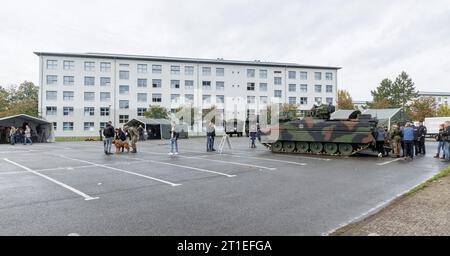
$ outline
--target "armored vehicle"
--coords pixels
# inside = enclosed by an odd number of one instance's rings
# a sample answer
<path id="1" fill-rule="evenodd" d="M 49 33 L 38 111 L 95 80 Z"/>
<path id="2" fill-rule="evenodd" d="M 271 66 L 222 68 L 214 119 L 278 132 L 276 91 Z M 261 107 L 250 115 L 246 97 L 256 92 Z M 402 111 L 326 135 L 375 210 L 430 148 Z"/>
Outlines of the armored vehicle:
<path id="1" fill-rule="evenodd" d="M 307 112 L 305 117 L 299 120 L 290 121 L 276 125 L 269 126 L 269 129 L 261 131 L 261 143 L 274 152 L 281 153 L 292 153 L 336 155 L 348 156 L 365 149 L 369 148 L 374 149 L 374 140 L 373 133 L 376 128 L 378 121 L 369 115 L 362 115 L 360 111 L 355 109 L 347 118 L 334 120 L 329 118 L 335 109 L 334 106 L 328 105 L 314 106 L 313 109 Z"/>

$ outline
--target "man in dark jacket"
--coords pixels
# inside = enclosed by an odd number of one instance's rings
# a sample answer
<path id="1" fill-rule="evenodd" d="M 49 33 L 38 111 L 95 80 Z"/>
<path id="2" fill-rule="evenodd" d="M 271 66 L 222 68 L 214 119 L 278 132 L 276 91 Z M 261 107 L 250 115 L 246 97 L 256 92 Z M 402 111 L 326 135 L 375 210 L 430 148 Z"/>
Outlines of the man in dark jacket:
<path id="1" fill-rule="evenodd" d="M 413 125 L 412 128 L 413 128 L 414 142 L 414 151 L 413 153 L 416 157 L 419 153 L 419 127 L 415 125 Z"/>
<path id="2" fill-rule="evenodd" d="M 444 142 L 444 151 L 445 157 L 444 161 L 450 162 L 450 121 L 446 121 L 444 125 L 444 130 L 442 134 L 442 135 Z"/>
<path id="3" fill-rule="evenodd" d="M 423 125 L 423 122 L 421 122 L 419 123 L 418 132 L 418 150 L 419 152 L 417 153 L 424 155 L 426 154 L 425 145 L 425 137 L 427 134 L 427 130 L 426 126 Z"/>
<path id="4" fill-rule="evenodd" d="M 106 155 L 112 154 L 111 152 L 112 142 L 115 134 L 115 130 L 113 126 L 112 125 L 111 121 L 109 121 L 106 126 L 103 132 L 104 137 L 104 151 Z"/>

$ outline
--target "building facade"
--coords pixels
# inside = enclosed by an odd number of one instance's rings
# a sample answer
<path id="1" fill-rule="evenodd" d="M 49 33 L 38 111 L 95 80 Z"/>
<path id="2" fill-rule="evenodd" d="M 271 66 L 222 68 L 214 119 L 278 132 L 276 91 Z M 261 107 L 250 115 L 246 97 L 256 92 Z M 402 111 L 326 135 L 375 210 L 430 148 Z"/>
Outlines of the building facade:
<path id="1" fill-rule="evenodd" d="M 448 106 L 450 101 L 450 92 L 433 92 L 419 91 L 419 97 L 431 97 L 435 98 L 436 102 L 436 106 L 437 110 L 440 106 L 444 105 Z"/>
<path id="2" fill-rule="evenodd" d="M 39 106 L 40 115 L 54 124 L 55 136 L 60 137 L 96 136 L 109 120 L 117 127 L 132 119 L 143 115 L 149 105 L 159 105 L 173 111 L 184 106 L 192 106 L 198 109 L 205 109 L 215 106 L 222 113 L 225 120 L 233 118 L 244 119 L 249 113 L 256 114 L 271 103 L 285 103 L 298 104 L 300 111 L 310 110 L 315 103 L 329 103 L 336 104 L 337 96 L 337 72 L 340 68 L 301 65 L 297 64 L 254 61 L 235 61 L 219 59 L 199 59 L 89 53 L 85 54 L 36 52 L 40 59 Z M 191 132 L 201 132 L 204 127 L 199 123 L 189 128 Z"/>

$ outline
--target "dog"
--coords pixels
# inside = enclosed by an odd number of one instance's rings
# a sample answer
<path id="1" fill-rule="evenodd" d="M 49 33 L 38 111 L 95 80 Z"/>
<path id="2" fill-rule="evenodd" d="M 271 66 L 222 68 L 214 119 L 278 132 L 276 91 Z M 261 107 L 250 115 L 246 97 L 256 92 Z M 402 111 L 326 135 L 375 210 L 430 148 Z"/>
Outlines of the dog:
<path id="1" fill-rule="evenodd" d="M 115 144 L 116 149 L 116 153 L 120 153 L 122 148 L 122 152 L 123 152 L 125 148 L 128 154 L 130 151 L 130 146 L 128 142 L 127 141 L 115 140 L 113 142 L 114 146 Z"/>

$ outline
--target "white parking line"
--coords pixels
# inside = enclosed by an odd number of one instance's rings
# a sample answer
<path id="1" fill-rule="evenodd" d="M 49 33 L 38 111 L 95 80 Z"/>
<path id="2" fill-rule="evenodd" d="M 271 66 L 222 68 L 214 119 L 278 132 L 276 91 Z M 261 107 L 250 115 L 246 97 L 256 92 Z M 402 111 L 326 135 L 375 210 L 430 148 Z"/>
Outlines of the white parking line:
<path id="1" fill-rule="evenodd" d="M 106 165 L 100 164 L 98 164 L 84 160 L 72 158 L 66 156 L 60 155 L 53 155 L 59 157 L 75 161 L 83 162 L 94 166 L 101 167 L 117 171 L 133 175 L 148 179 L 156 181 L 170 185 L 176 187 L 174 186 L 179 186 L 183 184 L 178 184 L 167 181 L 153 177 L 137 173 L 120 169 L 119 168 L 111 167 Z"/>
<path id="2" fill-rule="evenodd" d="M 81 196 L 86 200 L 94 200 L 100 198 L 98 197 L 92 197 L 72 187 L 54 179 L 43 174 L 37 172 L 27 167 L 15 162 L 8 159 L 4 158 L 4 160 L 25 170 L 33 174 L 37 175 L 50 181 L 56 184 L 73 192 Z"/>
<path id="3" fill-rule="evenodd" d="M 190 156 L 192 157 L 178 155 L 177 157 L 191 159 L 195 159 L 213 162 L 217 162 L 235 165 L 237 165 L 255 168 L 269 170 L 274 171 L 272 170 L 276 170 L 276 168 L 262 166 L 250 164 L 240 163 L 239 162 L 225 161 L 213 159 L 205 159 L 200 157 L 196 157 Z M 140 151 L 142 153 L 152 154 L 161 155 L 167 155 L 164 153 L 150 152 L 146 152 Z"/>
<path id="4" fill-rule="evenodd" d="M 221 155 L 231 156 L 229 157 L 243 158 L 259 160 L 268 161 L 278 162 L 283 163 L 297 165 L 304 166 L 308 165 L 306 163 L 302 163 L 290 161 L 281 160 L 269 158 L 254 157 L 246 156 L 241 156 L 229 154 L 223 154 Z M 198 156 L 201 157 L 207 157 L 212 155 L 204 155 L 202 156 Z"/>
<path id="5" fill-rule="evenodd" d="M 181 168 L 189 169 L 198 171 L 203 172 L 211 173 L 224 176 L 229 177 L 229 178 L 236 177 L 236 175 L 230 175 L 228 174 L 215 171 L 208 170 L 200 168 L 192 167 L 188 166 L 180 165 L 164 162 L 157 161 L 153 160 L 149 160 L 137 158 L 134 158 L 132 159 L 154 163 L 166 165 L 173 166 Z"/>
<path id="6" fill-rule="evenodd" d="M 389 161 L 381 163 L 376 164 L 379 166 L 387 165 L 388 164 L 402 160 L 404 159 L 402 158 L 396 158 L 396 159 Z"/>

